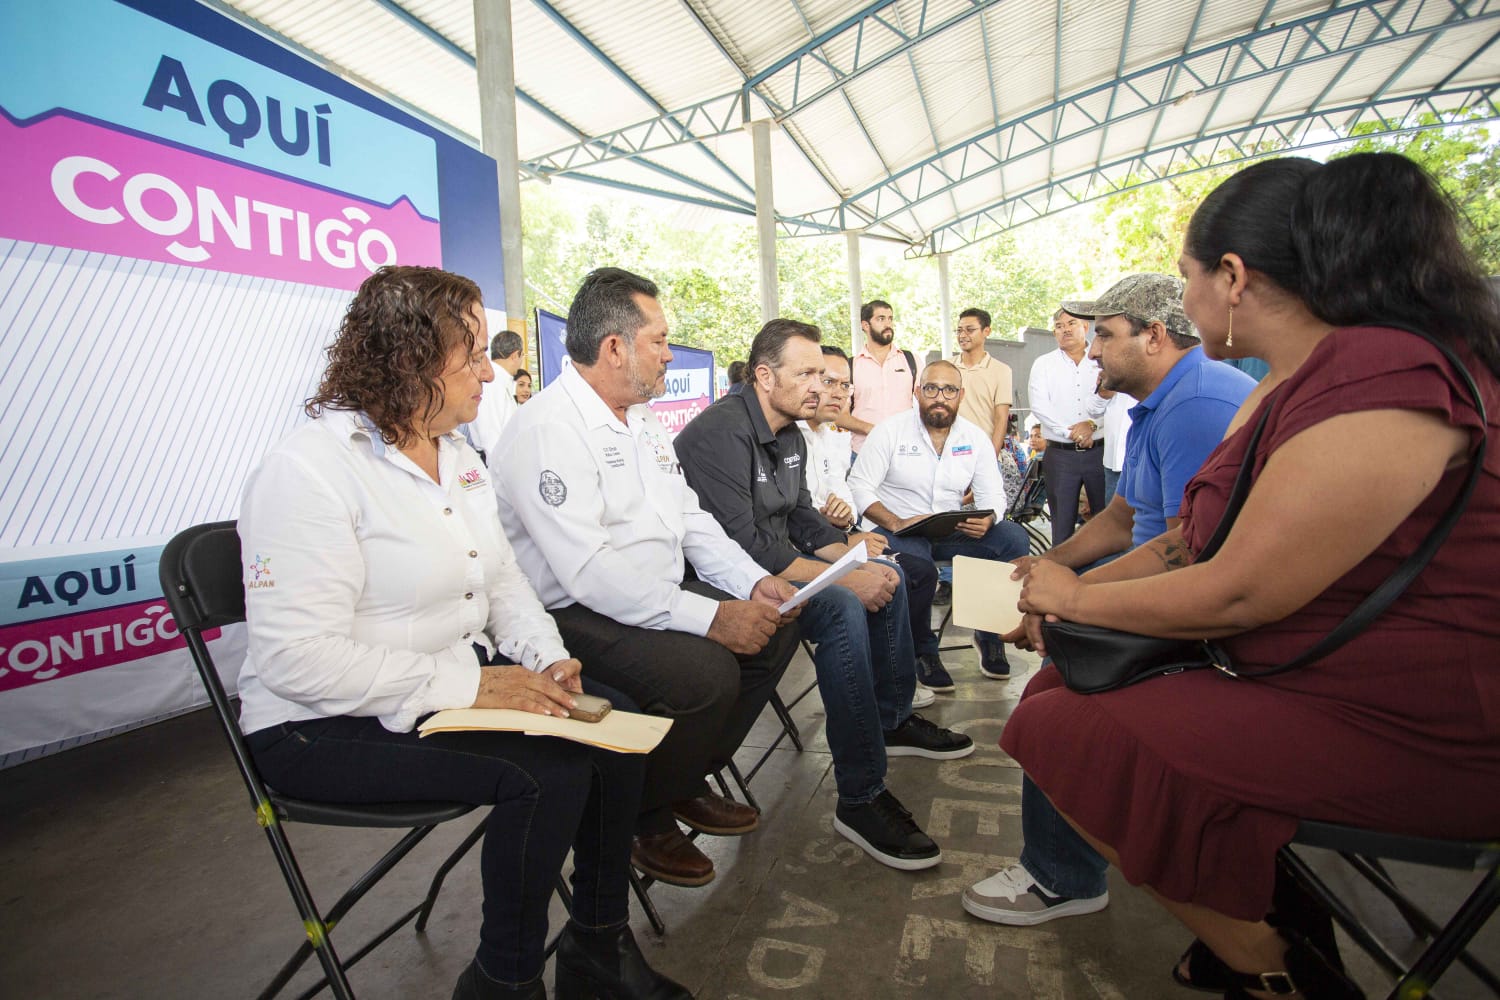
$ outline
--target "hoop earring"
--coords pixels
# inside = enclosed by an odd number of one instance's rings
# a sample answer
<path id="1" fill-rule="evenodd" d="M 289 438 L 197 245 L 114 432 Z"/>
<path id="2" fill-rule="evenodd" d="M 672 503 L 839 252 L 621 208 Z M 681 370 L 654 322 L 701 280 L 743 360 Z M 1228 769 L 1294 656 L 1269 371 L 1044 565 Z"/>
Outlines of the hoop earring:
<path id="1" fill-rule="evenodd" d="M 1233 306 L 1229 306 L 1228 319 L 1228 327 L 1226 339 L 1226 347 L 1232 347 L 1233 342 L 1232 331 Z"/>

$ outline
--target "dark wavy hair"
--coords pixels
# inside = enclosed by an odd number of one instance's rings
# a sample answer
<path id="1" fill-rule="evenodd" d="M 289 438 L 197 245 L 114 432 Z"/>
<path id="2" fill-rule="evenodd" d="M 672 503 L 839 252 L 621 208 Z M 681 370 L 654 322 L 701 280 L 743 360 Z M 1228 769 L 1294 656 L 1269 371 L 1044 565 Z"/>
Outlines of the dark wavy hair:
<path id="1" fill-rule="evenodd" d="M 483 301 L 479 288 L 471 279 L 433 267 L 383 266 L 364 280 L 343 316 L 336 338 L 326 349 L 328 364 L 316 393 L 305 404 L 305 413 L 314 418 L 326 410 L 364 410 L 376 425 L 385 443 L 399 447 L 409 444 L 417 435 L 417 425 L 434 415 L 443 403 L 439 380 L 454 349 L 466 343 L 471 351 L 481 347 L 470 309 Z"/>
<path id="2" fill-rule="evenodd" d="M 1500 375 L 1500 302 L 1459 237 L 1460 213 L 1433 179 L 1417 164 L 1395 153 L 1359 153 L 1322 163 L 1296 157 L 1257 163 L 1228 178 L 1205 198 L 1189 221 L 1184 251 L 1208 271 L 1217 268 L 1223 255 L 1231 252 L 1304 304 L 1319 320 L 1338 326 L 1377 324 L 1386 319 L 1416 327 L 1439 339 L 1465 344 L 1490 369 Z"/>

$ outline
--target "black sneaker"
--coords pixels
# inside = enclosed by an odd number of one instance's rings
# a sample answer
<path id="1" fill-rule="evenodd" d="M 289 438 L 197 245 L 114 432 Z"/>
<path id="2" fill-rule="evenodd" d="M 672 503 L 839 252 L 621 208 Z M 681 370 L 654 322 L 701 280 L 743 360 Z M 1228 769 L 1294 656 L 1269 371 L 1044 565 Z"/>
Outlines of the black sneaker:
<path id="1" fill-rule="evenodd" d="M 834 829 L 881 863 L 896 869 L 911 871 L 934 867 L 942 861 L 941 850 L 916 824 L 910 812 L 887 790 L 869 803 L 851 805 L 840 801 L 835 810 Z"/>
<path id="2" fill-rule="evenodd" d="M 965 757 L 973 753 L 975 748 L 972 739 L 965 735 L 941 728 L 914 712 L 897 729 L 884 732 L 887 756 L 911 756 L 935 759 L 955 759 Z"/>
<path id="3" fill-rule="evenodd" d="M 922 685 L 933 691 L 942 692 L 951 692 L 955 690 L 954 682 L 937 653 L 918 654 L 916 660 L 917 676 Z"/>
<path id="4" fill-rule="evenodd" d="M 976 636 L 972 640 L 980 656 L 980 673 L 989 679 L 1005 680 L 1010 678 L 1010 666 L 1006 657 L 1004 644 L 997 640 L 981 640 Z"/>
<path id="5" fill-rule="evenodd" d="M 951 583 L 944 581 L 940 581 L 936 589 L 934 597 L 932 602 L 933 606 L 946 606 L 951 604 L 952 596 L 952 588 Z"/>

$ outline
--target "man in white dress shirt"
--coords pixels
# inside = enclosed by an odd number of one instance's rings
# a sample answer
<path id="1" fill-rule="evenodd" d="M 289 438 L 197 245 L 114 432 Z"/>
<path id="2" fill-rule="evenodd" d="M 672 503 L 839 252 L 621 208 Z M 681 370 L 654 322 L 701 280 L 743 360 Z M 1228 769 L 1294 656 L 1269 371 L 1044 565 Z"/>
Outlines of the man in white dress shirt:
<path id="1" fill-rule="evenodd" d="M 506 330 L 495 335 L 491 340 L 490 355 L 494 373 L 494 379 L 489 389 L 485 392 L 474 420 L 466 426 L 467 436 L 472 446 L 486 456 L 493 451 L 499 440 L 503 428 L 516 411 L 515 388 L 515 377 L 523 362 L 522 339 L 517 332 Z"/>
<path id="2" fill-rule="evenodd" d="M 711 860 L 681 833 L 677 820 L 710 835 L 740 835 L 758 825 L 754 809 L 710 793 L 703 776 L 728 761 L 767 702 L 796 647 L 798 631 L 775 610 L 796 589 L 766 572 L 703 511 L 684 479 L 667 433 L 645 403 L 664 392 L 666 365 L 671 360 L 666 323 L 654 283 L 618 268 L 602 268 L 587 276 L 568 311 L 567 345 L 572 364 L 512 418 L 489 462 L 503 524 L 521 565 L 587 674 L 629 695 L 648 713 L 674 718 L 674 725 L 650 758 L 632 860 L 640 870 L 674 885 L 703 885 L 715 877 Z M 684 583 L 684 563 L 690 564 L 699 579 Z"/>
<path id="3" fill-rule="evenodd" d="M 847 354 L 839 346 L 820 345 L 825 365 L 818 409 L 813 417 L 797 422 L 807 447 L 805 482 L 814 506 L 836 527 L 848 531 L 858 530 L 853 494 L 847 481 L 853 454 L 851 434 L 837 426 L 836 419 L 848 409 L 852 386 L 850 364 Z M 909 557 L 900 561 L 909 597 L 908 603 L 914 638 L 931 632 L 931 609 L 937 585 L 936 567 L 928 560 Z M 919 680 L 913 698 L 913 708 L 924 708 L 935 703 L 935 695 Z M 867 540 L 872 555 L 881 553 Z"/>
<path id="4" fill-rule="evenodd" d="M 1080 488 L 1086 490 L 1090 508 L 1096 512 L 1104 509 L 1103 435 L 1099 432 L 1107 401 L 1098 395 L 1099 365 L 1088 357 L 1088 321 L 1061 309 L 1054 315 L 1054 334 L 1059 348 L 1037 359 L 1032 365 L 1028 387 L 1033 416 L 1039 420 L 1046 447 L 1043 464 L 1053 543 L 1057 546 L 1073 534 L 1078 516 Z"/>
<path id="5" fill-rule="evenodd" d="M 931 562 L 960 555 L 1008 561 L 1028 553 L 1028 537 L 1021 526 L 1003 519 L 1007 498 L 989 437 L 981 428 L 957 415 L 963 397 L 962 374 L 952 362 L 938 361 L 927 366 L 918 383 L 918 409 L 890 417 L 873 429 L 849 478 L 857 512 L 874 523 L 895 552 Z M 930 598 L 922 612 L 927 628 L 915 635 L 921 683 L 935 691 L 953 691 L 954 685 L 938 655 L 938 639 L 930 626 Z M 900 536 L 896 533 L 935 513 L 961 510 L 964 496 L 972 487 L 976 507 L 994 512 L 961 521 L 953 532 L 943 537 Z M 974 633 L 983 675 L 993 679 L 1008 679 L 1010 669 L 998 634 L 980 631 Z"/>

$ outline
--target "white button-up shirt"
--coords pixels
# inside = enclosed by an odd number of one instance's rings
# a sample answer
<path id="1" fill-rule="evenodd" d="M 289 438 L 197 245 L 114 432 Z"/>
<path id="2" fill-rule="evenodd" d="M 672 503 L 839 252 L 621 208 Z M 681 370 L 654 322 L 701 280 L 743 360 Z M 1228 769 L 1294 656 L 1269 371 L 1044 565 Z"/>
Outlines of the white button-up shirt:
<path id="1" fill-rule="evenodd" d="M 515 399 L 515 378 L 500 365 L 491 361 L 495 379 L 483 388 L 483 394 L 475 420 L 466 426 L 466 436 L 473 446 L 487 454 L 495 448 L 505 425 L 518 409 Z"/>
<path id="2" fill-rule="evenodd" d="M 959 416 L 950 429 L 941 455 L 936 450 L 918 409 L 883 420 L 868 436 L 848 480 L 860 514 L 878 501 L 898 517 L 905 518 L 961 509 L 963 495 L 973 486 L 976 507 L 993 509 L 999 518 L 1006 509 L 1006 495 L 990 438 L 976 425 Z"/>
<path id="3" fill-rule="evenodd" d="M 1138 404 L 1137 400 L 1124 392 L 1118 392 L 1108 400 L 1100 431 L 1104 437 L 1104 448 L 1103 463 L 1107 469 L 1118 472 L 1122 471 L 1125 457 L 1127 435 L 1132 422 L 1129 410 Z"/>
<path id="4" fill-rule="evenodd" d="M 829 422 L 822 423 L 817 431 L 813 431 L 806 421 L 797 421 L 807 447 L 807 461 L 805 469 L 806 485 L 814 506 L 821 508 L 831 495 L 840 497 L 853 508 L 853 496 L 847 481 L 852 455 L 852 435 Z"/>
<path id="5" fill-rule="evenodd" d="M 1043 437 L 1072 447 L 1069 429 L 1083 420 L 1099 420 L 1105 412 L 1107 401 L 1095 393 L 1100 370 L 1097 362 L 1085 356 L 1077 365 L 1059 348 L 1036 359 L 1031 368 L 1028 383 L 1029 400 L 1033 415 L 1041 422 Z"/>
<path id="6" fill-rule="evenodd" d="M 513 417 L 489 461 L 502 521 L 522 566 L 548 609 L 581 604 L 624 625 L 707 634 L 719 606 L 713 599 L 682 590 L 685 556 L 700 578 L 739 599 L 747 599 L 757 581 L 767 575 L 702 508 L 683 477 L 669 436 L 647 404 L 630 406 L 623 423 L 575 368 L 569 367 Z"/>
<path id="7" fill-rule="evenodd" d="M 533 593 L 499 527 L 494 496 L 479 458 L 458 433 L 439 441 L 439 484 L 392 446 L 387 446 L 364 414 L 330 411 L 295 431 L 265 457 L 246 483 L 239 520 L 250 643 L 239 681 L 242 728 L 247 734 L 283 722 L 345 715 L 377 717 L 388 730 L 408 732 L 421 716 L 436 710 L 471 706 L 478 692 L 480 670 L 473 643 L 538 670 L 568 655 L 554 624 Z"/>

